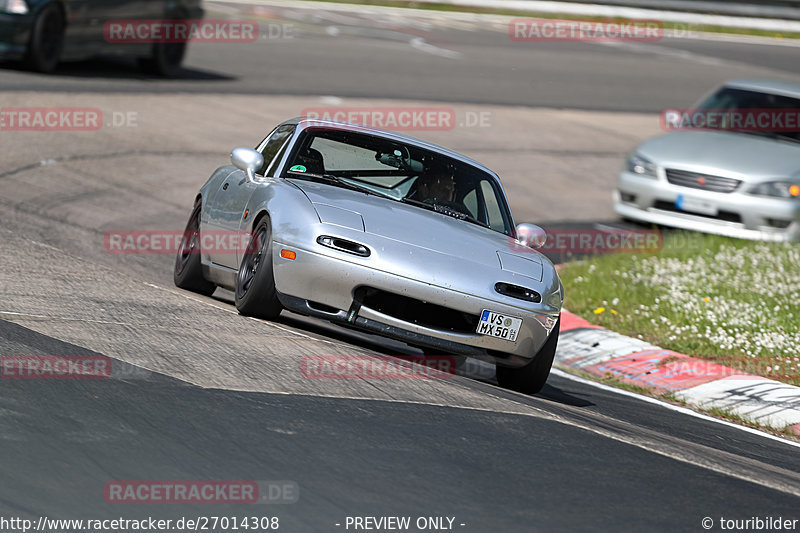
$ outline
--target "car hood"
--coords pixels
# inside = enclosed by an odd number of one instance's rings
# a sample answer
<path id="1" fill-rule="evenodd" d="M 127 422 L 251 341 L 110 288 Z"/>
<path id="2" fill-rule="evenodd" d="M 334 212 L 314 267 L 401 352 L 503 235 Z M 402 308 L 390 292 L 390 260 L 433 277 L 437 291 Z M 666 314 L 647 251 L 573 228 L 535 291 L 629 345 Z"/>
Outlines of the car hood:
<path id="1" fill-rule="evenodd" d="M 743 133 L 717 132 L 705 131 L 701 132 L 672 132 L 644 142 L 637 151 L 658 166 L 688 170 L 709 174 L 733 177 L 750 182 L 757 182 L 765 179 L 788 178 L 797 175 L 800 171 L 800 143 L 765 138 Z"/>
<path id="2" fill-rule="evenodd" d="M 315 207 L 322 221 L 364 231 L 369 234 L 454 257 L 464 261 L 472 261 L 488 266 L 513 271 L 526 270 L 527 263 L 532 262 L 530 273 L 522 272 L 517 273 L 541 279 L 542 256 L 534 250 L 520 247 L 513 238 L 489 229 L 422 208 L 334 186 L 301 180 L 290 180 L 303 191 Z"/>

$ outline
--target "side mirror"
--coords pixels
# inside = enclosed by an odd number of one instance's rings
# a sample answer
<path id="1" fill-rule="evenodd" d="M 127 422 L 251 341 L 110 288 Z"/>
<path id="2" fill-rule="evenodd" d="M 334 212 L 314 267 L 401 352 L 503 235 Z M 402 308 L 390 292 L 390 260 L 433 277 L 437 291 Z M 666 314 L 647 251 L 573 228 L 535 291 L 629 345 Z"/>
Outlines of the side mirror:
<path id="1" fill-rule="evenodd" d="M 230 158 L 233 165 L 247 173 L 248 179 L 253 180 L 256 171 L 262 168 L 264 164 L 264 158 L 262 154 L 257 151 L 250 148 L 242 147 L 233 149 Z"/>
<path id="2" fill-rule="evenodd" d="M 523 223 L 516 226 L 516 240 L 526 246 L 533 248 L 541 248 L 545 243 L 547 239 L 547 235 L 544 229 L 536 225 L 525 223 Z"/>

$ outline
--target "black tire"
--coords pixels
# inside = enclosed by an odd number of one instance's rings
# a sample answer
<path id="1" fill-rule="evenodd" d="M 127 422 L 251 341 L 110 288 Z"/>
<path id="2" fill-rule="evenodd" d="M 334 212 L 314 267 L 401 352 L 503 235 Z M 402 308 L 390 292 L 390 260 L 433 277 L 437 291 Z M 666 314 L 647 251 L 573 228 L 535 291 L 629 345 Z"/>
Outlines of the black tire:
<path id="1" fill-rule="evenodd" d="M 164 77 L 175 77 L 180 71 L 187 47 L 187 43 L 154 43 L 150 57 L 140 59 L 139 64 L 143 71 L 152 74 Z"/>
<path id="2" fill-rule="evenodd" d="M 263 216 L 257 223 L 252 233 L 251 238 L 242 260 L 237 277 L 235 296 L 235 305 L 240 314 L 271 320 L 278 317 L 282 308 L 277 296 L 272 265 L 272 257 L 273 247 L 270 220 L 268 216 Z"/>
<path id="3" fill-rule="evenodd" d="M 525 366 L 518 368 L 511 368 L 498 365 L 496 369 L 498 383 L 503 387 L 527 394 L 536 394 L 543 388 L 550 374 L 557 346 L 560 328 L 560 317 L 548 339 L 534 358 Z"/>
<path id="4" fill-rule="evenodd" d="M 58 64 L 62 53 L 66 23 L 61 9 L 56 4 L 49 4 L 43 8 L 36 18 L 32 27 L 26 55 L 25 62 L 30 69 L 44 73 L 52 72 Z"/>
<path id="5" fill-rule="evenodd" d="M 174 272 L 174 282 L 177 287 L 205 295 L 210 295 L 216 290 L 216 285 L 206 280 L 203 276 L 200 253 L 201 247 L 199 236 L 199 226 L 202 203 L 198 200 L 191 214 L 182 238 L 176 257 Z"/>

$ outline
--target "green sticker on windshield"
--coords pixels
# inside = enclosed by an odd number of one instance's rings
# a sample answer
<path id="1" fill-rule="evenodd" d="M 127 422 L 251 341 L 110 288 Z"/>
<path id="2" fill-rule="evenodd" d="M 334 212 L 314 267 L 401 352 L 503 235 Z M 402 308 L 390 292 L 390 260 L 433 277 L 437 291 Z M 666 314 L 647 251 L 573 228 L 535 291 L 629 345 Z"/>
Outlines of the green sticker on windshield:
<path id="1" fill-rule="evenodd" d="M 306 167 L 302 165 L 294 165 L 288 170 L 292 171 L 299 172 L 303 173 L 306 172 Z"/>

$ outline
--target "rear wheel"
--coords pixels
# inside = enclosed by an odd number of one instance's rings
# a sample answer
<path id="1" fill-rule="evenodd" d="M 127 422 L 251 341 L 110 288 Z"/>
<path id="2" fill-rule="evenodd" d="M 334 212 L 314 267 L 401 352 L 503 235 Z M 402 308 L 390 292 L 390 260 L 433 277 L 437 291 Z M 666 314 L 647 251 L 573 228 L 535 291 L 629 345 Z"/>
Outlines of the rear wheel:
<path id="1" fill-rule="evenodd" d="M 52 72 L 58 64 L 62 51 L 66 24 L 64 17 L 59 7 L 53 3 L 43 8 L 36 18 L 32 27 L 27 51 L 26 60 L 28 67 L 35 71 L 47 73 Z"/>
<path id="2" fill-rule="evenodd" d="M 272 253 L 273 247 L 270 220 L 268 216 L 264 216 L 256 225 L 244 255 L 238 272 L 235 296 L 235 304 L 238 311 L 244 315 L 267 319 L 274 319 L 280 314 L 282 307 L 277 297 L 272 264 Z"/>
<path id="3" fill-rule="evenodd" d="M 199 233 L 199 227 L 202 202 L 198 200 L 193 210 L 183 234 L 176 258 L 174 270 L 174 284 L 180 288 L 206 295 L 210 295 L 216 290 L 216 285 L 208 281 L 203 277 L 200 253 L 201 251 Z"/>
<path id="4" fill-rule="evenodd" d="M 498 365 L 496 369 L 498 383 L 503 387 L 527 394 L 534 394 L 539 392 L 544 386 L 548 378 L 554 360 L 560 328 L 560 317 L 547 340 L 535 357 L 525 366 L 518 368 L 511 368 Z"/>

